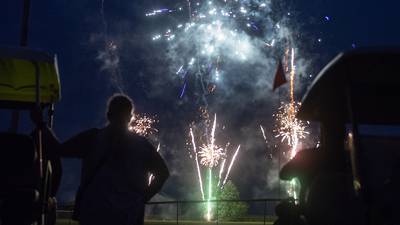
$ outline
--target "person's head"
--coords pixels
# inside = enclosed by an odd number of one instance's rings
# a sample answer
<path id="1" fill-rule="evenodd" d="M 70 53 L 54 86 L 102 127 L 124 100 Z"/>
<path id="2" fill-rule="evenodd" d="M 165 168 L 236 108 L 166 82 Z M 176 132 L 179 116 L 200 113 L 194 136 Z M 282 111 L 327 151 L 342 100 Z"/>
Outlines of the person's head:
<path id="1" fill-rule="evenodd" d="M 133 111 L 134 110 L 132 101 L 127 95 L 121 94 L 115 94 L 109 98 L 107 106 L 107 118 L 109 122 L 111 125 L 122 126 L 127 126 L 131 119 Z"/>

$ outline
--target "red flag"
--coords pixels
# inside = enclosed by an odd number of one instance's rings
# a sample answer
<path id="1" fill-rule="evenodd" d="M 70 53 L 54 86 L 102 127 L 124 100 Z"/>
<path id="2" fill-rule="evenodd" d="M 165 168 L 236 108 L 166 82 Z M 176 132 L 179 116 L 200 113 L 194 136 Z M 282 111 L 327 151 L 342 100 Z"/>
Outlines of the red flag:
<path id="1" fill-rule="evenodd" d="M 278 66 L 276 71 L 273 86 L 273 91 L 277 88 L 286 83 L 287 81 L 285 75 L 285 74 L 281 60 L 279 60 Z"/>

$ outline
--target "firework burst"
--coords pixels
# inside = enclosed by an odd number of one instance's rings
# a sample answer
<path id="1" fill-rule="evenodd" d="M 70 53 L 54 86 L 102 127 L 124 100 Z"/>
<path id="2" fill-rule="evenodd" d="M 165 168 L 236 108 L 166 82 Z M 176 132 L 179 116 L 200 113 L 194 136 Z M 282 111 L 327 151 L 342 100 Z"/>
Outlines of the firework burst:
<path id="1" fill-rule="evenodd" d="M 273 19 L 270 0 L 213 0 L 201 1 L 183 0 L 177 3 L 176 7 L 155 9 L 148 10 L 145 15 L 154 21 L 154 17 L 174 17 L 175 24 L 169 23 L 169 25 L 152 34 L 150 38 L 155 42 L 164 43 L 160 46 L 166 47 L 166 57 L 171 60 L 172 76 L 180 82 L 180 92 L 176 94 L 177 98 L 185 100 L 191 96 L 198 98 L 194 102 L 208 110 L 208 99 L 221 86 L 231 83 L 229 79 L 233 79 L 239 70 L 250 65 L 252 69 L 245 74 L 260 74 L 260 71 L 270 71 L 270 62 L 274 60 L 276 53 L 283 51 L 282 44 L 292 40 L 290 33 L 286 27 Z M 216 115 L 213 123 L 210 127 L 208 122 L 204 122 L 206 128 L 200 130 L 190 126 L 190 142 L 194 155 L 202 198 L 212 200 L 211 185 L 212 172 L 219 167 L 218 185 L 223 187 L 240 150 L 240 146 L 237 147 L 230 162 L 227 161 L 227 148 L 223 149 L 215 141 Z M 208 178 L 208 191 L 203 189 L 202 168 L 207 169 Z M 212 204 L 208 201 L 207 212 L 207 220 L 211 219 L 210 210 Z M 294 60 L 294 50 L 292 49 L 292 63 Z M 194 91 L 195 95 L 186 94 Z M 190 88 L 196 88 L 201 90 L 190 90 Z M 286 51 L 289 57 L 290 49 Z"/>
<path id="2" fill-rule="evenodd" d="M 215 144 L 215 139 L 216 119 L 216 114 L 215 114 L 209 143 L 205 144 L 201 147 L 200 148 L 199 155 L 201 159 L 200 162 L 201 164 L 210 168 L 217 166 L 219 162 L 225 155 L 224 149 L 223 149 Z"/>
<path id="3" fill-rule="evenodd" d="M 275 120 L 276 118 L 277 124 L 275 131 L 276 135 L 275 137 L 280 138 L 282 142 L 287 142 L 288 145 L 292 147 L 297 145 L 298 141 L 305 138 L 310 133 L 306 129 L 307 123 L 297 119 L 295 116 L 299 109 L 300 103 L 290 104 L 292 103 L 281 103 L 280 107 L 277 114 L 274 114 Z"/>
<path id="4" fill-rule="evenodd" d="M 128 130 L 137 134 L 141 136 L 146 137 L 150 135 L 158 132 L 158 131 L 155 127 L 154 129 L 154 124 L 158 122 L 157 120 L 151 117 L 144 115 L 139 114 L 135 114 L 132 118 L 128 126 Z M 150 186 L 155 177 L 154 176 L 154 175 L 150 173 L 148 177 L 148 186 Z M 156 151 L 159 152 L 160 150 L 161 145 L 162 144 L 158 143 Z"/>
<path id="5" fill-rule="evenodd" d="M 290 68 L 290 103 L 283 103 L 282 102 L 277 114 L 273 115 L 277 121 L 277 125 L 274 131 L 276 133 L 276 137 L 281 138 L 281 142 L 286 142 L 290 148 L 290 152 L 287 160 L 294 158 L 298 150 L 298 146 L 300 142 L 300 140 L 305 138 L 310 133 L 306 129 L 306 123 L 297 119 L 296 115 L 301 104 L 295 101 L 294 95 L 295 85 L 295 76 L 296 72 L 295 59 L 295 48 L 286 48 L 284 60 L 285 64 L 285 71 L 288 72 Z M 287 187 L 287 191 L 289 195 L 297 199 L 297 193 L 299 188 L 297 181 L 294 179 L 288 183 Z"/>
<path id="6" fill-rule="evenodd" d="M 166 43 L 169 53 L 173 59 L 174 65 L 171 67 L 176 69 L 172 73 L 181 78 L 182 85 L 178 97 L 183 98 L 188 88 L 188 80 L 192 78 L 196 77 L 200 84 L 205 95 L 214 92 L 218 85 L 223 83 L 228 73 L 230 73 L 230 67 L 226 67 L 227 63 L 250 63 L 258 62 L 260 57 L 265 57 L 264 53 L 275 46 L 277 42 L 274 38 L 282 36 L 280 31 L 281 27 L 278 23 L 274 23 L 270 18 L 271 10 L 269 0 L 236 0 L 232 1 L 220 0 L 198 1 L 185 0 L 180 2 L 175 8 L 164 8 L 148 10 L 145 14 L 148 17 L 161 17 L 169 14 L 177 17 L 178 23 L 165 27 L 162 31 L 150 35 L 153 41 Z M 207 105 L 207 101 L 203 98 L 205 105 Z"/>
<path id="7" fill-rule="evenodd" d="M 154 124 L 157 123 L 157 120 L 151 117 L 145 115 L 135 114 L 132 118 L 132 119 L 128 127 L 129 130 L 139 135 L 144 136 L 148 136 L 152 134 L 157 133 L 158 131 L 155 127 L 154 129 Z"/>
<path id="8" fill-rule="evenodd" d="M 201 159 L 200 158 L 200 163 L 203 165 L 211 168 L 217 166 L 221 158 L 222 159 L 223 158 L 225 154 L 223 150 L 223 149 L 218 146 L 214 145 L 215 146 L 209 145 L 202 145 L 204 146 L 200 147 L 199 155 Z"/>
<path id="9" fill-rule="evenodd" d="M 203 200 L 207 200 L 207 204 L 205 216 L 209 222 L 212 218 L 212 213 L 213 205 L 211 201 L 214 199 L 212 190 L 215 185 L 222 189 L 224 186 L 229 176 L 231 169 L 233 166 L 239 151 L 240 145 L 238 147 L 235 151 L 225 175 L 224 176 L 224 171 L 227 159 L 227 152 L 230 144 L 228 142 L 225 148 L 219 147 L 215 142 L 215 135 L 217 123 L 217 118 L 215 113 L 211 129 L 211 133 L 205 135 L 208 137 L 206 143 L 201 146 L 199 151 L 197 148 L 196 138 L 193 131 L 192 126 L 190 129 L 190 136 L 192 148 L 195 156 L 195 160 L 199 183 L 201 193 Z M 207 197 L 205 194 L 203 184 L 203 179 L 201 170 L 200 165 L 207 169 L 208 178 L 207 187 Z M 218 184 L 213 184 L 212 180 L 213 178 L 213 170 L 219 165 Z M 209 118 L 208 113 L 202 118 L 206 118 L 206 124 L 208 124 Z"/>

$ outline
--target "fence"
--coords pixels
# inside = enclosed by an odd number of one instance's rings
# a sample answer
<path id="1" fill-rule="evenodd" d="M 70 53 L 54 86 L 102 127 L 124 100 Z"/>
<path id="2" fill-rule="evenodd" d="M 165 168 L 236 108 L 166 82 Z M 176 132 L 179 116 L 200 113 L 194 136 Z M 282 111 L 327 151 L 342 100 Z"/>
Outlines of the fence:
<path id="1" fill-rule="evenodd" d="M 207 222 L 207 224 L 225 224 L 224 218 L 220 218 L 220 209 L 223 204 L 228 205 L 226 204 L 241 203 L 245 203 L 249 208 L 250 214 L 236 218 L 235 221 L 247 222 L 251 222 L 254 224 L 264 224 L 262 225 L 270 224 L 275 217 L 275 206 L 282 200 L 280 199 L 267 198 L 269 199 L 249 199 L 231 200 L 189 201 L 167 201 L 151 202 L 147 203 L 145 219 L 150 224 L 152 223 L 148 221 L 163 221 L 163 224 L 185 224 L 190 220 L 193 225 L 193 221 L 199 221 L 199 223 L 206 221 L 204 217 L 204 210 L 200 210 L 196 205 L 201 205 L 212 204 L 213 212 L 214 212 L 212 220 Z M 71 210 L 58 210 L 58 217 L 69 220 L 68 224 L 75 224 L 70 221 Z M 200 214 L 196 216 L 196 210 Z"/>

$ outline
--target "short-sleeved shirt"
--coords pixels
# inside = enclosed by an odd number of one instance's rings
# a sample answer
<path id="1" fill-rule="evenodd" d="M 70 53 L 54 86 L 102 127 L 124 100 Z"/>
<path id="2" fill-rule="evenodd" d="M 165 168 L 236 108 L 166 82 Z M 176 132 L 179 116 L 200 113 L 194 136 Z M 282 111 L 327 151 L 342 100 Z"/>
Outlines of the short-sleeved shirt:
<path id="1" fill-rule="evenodd" d="M 83 192 L 82 211 L 82 219 L 87 216 L 104 213 L 109 215 L 100 216 L 105 221 L 110 218 L 114 220 L 118 217 L 124 221 L 132 221 L 136 220 L 135 216 L 140 216 L 144 206 L 144 201 L 145 189 L 148 184 L 148 173 L 155 169 L 154 162 L 160 161 L 160 156 L 148 140 L 142 137 L 128 131 L 124 132 L 119 132 L 107 127 L 102 129 L 91 129 L 81 133 L 74 137 L 76 143 L 80 144 L 79 148 L 86 147 L 81 151 L 82 163 L 82 171 L 81 184 L 89 183 Z"/>

